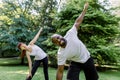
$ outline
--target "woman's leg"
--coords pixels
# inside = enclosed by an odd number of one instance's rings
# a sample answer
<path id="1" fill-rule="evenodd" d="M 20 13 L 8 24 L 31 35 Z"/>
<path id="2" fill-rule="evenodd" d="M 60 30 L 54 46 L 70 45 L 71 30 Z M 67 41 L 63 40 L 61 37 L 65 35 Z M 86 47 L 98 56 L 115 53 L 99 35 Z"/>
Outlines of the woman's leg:
<path id="1" fill-rule="evenodd" d="M 43 69 L 45 80 L 49 80 L 48 71 L 48 57 L 46 57 L 42 60 L 43 64 Z"/>
<path id="2" fill-rule="evenodd" d="M 31 80 L 37 70 L 40 65 L 41 61 L 39 60 L 35 60 L 32 67 L 32 72 L 31 70 L 32 77 L 29 77 L 25 80 Z"/>

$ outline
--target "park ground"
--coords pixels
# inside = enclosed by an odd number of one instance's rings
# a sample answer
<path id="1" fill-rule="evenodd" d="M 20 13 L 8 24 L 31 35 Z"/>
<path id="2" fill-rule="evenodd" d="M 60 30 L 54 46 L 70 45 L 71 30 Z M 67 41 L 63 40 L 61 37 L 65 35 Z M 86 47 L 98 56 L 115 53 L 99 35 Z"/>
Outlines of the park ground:
<path id="1" fill-rule="evenodd" d="M 26 77 L 28 73 L 28 66 L 25 65 L 21 66 L 23 65 L 19 65 L 17 59 L 16 61 L 10 60 L 9 61 L 4 59 L 0 59 L 0 80 L 25 80 Z M 98 71 L 99 76 L 99 80 L 120 80 L 120 70 L 116 70 L 112 69 L 110 70 L 102 71 Z M 39 68 L 37 71 L 37 72 L 33 78 L 33 80 L 44 80 L 43 69 L 44 68 L 40 67 Z M 49 68 L 49 79 L 51 80 L 55 80 L 56 76 L 56 70 L 58 69 L 50 67 Z M 84 74 L 82 71 L 80 75 L 80 80 L 85 80 Z M 66 80 L 67 69 L 66 71 L 65 69 L 64 74 L 63 80 Z"/>

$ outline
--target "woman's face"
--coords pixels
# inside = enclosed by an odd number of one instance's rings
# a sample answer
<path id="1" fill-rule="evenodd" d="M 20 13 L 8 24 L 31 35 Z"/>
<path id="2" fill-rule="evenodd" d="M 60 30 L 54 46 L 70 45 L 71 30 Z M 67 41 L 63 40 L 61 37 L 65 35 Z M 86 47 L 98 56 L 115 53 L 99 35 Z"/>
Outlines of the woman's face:
<path id="1" fill-rule="evenodd" d="M 20 47 L 22 51 L 23 50 L 26 50 L 26 46 L 27 48 L 26 44 L 22 43 Z"/>

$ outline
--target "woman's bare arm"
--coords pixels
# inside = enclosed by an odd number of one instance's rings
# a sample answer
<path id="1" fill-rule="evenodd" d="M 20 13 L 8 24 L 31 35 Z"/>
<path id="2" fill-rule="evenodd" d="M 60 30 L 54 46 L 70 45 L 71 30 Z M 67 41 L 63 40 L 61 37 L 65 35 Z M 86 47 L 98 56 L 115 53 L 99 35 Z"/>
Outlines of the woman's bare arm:
<path id="1" fill-rule="evenodd" d="M 42 32 L 42 28 L 40 28 L 40 29 L 33 39 L 31 40 L 29 44 L 31 45 L 35 43 L 39 37 L 41 32 Z"/>
<path id="2" fill-rule="evenodd" d="M 32 68 L 32 62 L 29 54 L 27 53 L 26 52 L 27 61 L 28 59 L 29 71 L 29 76 L 33 77 L 32 76 L 31 72 Z"/>

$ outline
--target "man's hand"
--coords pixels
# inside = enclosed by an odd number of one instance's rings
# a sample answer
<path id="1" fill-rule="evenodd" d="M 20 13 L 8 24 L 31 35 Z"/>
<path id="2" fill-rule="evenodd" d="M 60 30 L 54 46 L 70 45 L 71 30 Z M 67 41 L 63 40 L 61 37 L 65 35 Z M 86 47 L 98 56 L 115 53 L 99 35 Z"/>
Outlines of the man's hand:
<path id="1" fill-rule="evenodd" d="M 78 30 L 80 25 L 82 22 L 86 12 L 89 5 L 89 3 L 87 1 L 84 5 L 83 11 L 82 12 L 76 20 L 74 24 L 77 30 Z"/>
<path id="2" fill-rule="evenodd" d="M 63 77 L 64 65 L 58 65 L 57 73 L 56 76 L 56 80 L 62 80 Z"/>
<path id="3" fill-rule="evenodd" d="M 85 11 L 88 7 L 89 5 L 89 4 L 87 1 L 84 6 Z"/>

